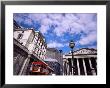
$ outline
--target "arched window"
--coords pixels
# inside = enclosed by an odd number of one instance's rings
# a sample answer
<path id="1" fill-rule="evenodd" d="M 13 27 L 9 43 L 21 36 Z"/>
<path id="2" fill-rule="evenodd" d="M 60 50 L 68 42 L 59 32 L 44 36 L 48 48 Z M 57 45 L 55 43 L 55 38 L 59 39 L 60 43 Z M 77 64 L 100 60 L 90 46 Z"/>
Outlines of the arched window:
<path id="1" fill-rule="evenodd" d="M 22 39 L 23 35 L 24 34 L 19 34 L 17 39 Z"/>

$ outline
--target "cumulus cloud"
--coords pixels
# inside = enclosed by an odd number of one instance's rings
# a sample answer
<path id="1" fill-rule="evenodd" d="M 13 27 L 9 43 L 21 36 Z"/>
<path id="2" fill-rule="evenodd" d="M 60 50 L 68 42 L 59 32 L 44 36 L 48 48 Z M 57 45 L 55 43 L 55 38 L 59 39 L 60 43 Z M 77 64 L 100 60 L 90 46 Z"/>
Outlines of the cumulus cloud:
<path id="1" fill-rule="evenodd" d="M 43 18 L 44 19 L 47 18 L 47 14 L 41 14 L 37 13 L 39 14 L 34 13 L 30 13 L 30 15 L 29 13 L 27 17 L 31 19 L 35 22 L 37 21 L 41 22 Z"/>
<path id="2" fill-rule="evenodd" d="M 72 21 L 76 21 L 80 19 L 75 15 L 77 14 L 68 13 L 70 14 L 65 14 L 65 18 Z"/>
<path id="3" fill-rule="evenodd" d="M 77 14 L 75 15 L 79 18 L 78 22 L 85 25 L 93 21 L 94 14 L 95 15 L 97 15 L 93 13 L 93 14 L 89 13 L 91 14 L 87 13 L 80 13 L 82 14 Z"/>
<path id="4" fill-rule="evenodd" d="M 22 17 L 16 14 L 14 14 L 14 20 L 15 20 L 19 23 L 23 22 L 24 20 Z"/>
<path id="5" fill-rule="evenodd" d="M 34 24 L 33 23 L 31 19 L 26 19 L 24 22 L 24 24 L 26 24 L 30 26 Z"/>
<path id="6" fill-rule="evenodd" d="M 88 48 L 92 48 L 97 49 L 97 46 L 91 45 L 93 46 L 88 46 Z"/>
<path id="7" fill-rule="evenodd" d="M 93 18 L 94 14 L 82 14 L 78 15 L 70 14 L 66 14 L 64 18 L 63 16 L 63 20 L 61 17 L 61 21 L 58 26 L 58 27 L 55 28 L 54 33 L 58 36 L 62 36 L 66 33 L 69 32 L 67 33 L 73 34 L 77 34 L 81 32 L 83 32 L 87 34 L 88 33 L 91 31 L 95 31 L 94 30 L 96 31 L 97 26 L 96 21 L 93 21 Z"/>
<path id="8" fill-rule="evenodd" d="M 20 13 L 16 13 L 15 15 L 14 13 L 14 18 L 18 23 L 22 23 L 23 22 L 24 24 L 31 25 L 33 27 L 34 27 L 39 23 L 40 26 L 38 30 L 44 35 L 50 35 L 50 29 L 53 36 L 54 34 L 54 37 L 58 37 L 60 41 L 61 40 L 63 40 L 59 38 L 63 37 L 65 38 L 65 35 L 69 35 L 68 36 L 73 38 L 73 36 L 77 34 L 81 34 L 80 39 L 75 40 L 76 44 L 79 45 L 87 45 L 92 44 L 97 41 L 97 14 L 93 13 L 85 13 L 87 14 L 80 13 L 76 14 L 78 13 L 73 14 L 75 13 L 57 13 L 59 14 L 55 13 L 32 13 L 26 14 Z M 57 42 L 57 40 L 54 41 L 48 41 L 48 47 L 64 47 L 68 45 L 69 44 L 65 44 L 65 45 L 62 43 Z M 71 38 L 67 38 L 67 39 L 64 40 L 67 40 Z M 51 40 L 51 38 L 47 39 L 49 40 L 49 39 Z"/>
<path id="9" fill-rule="evenodd" d="M 47 47 L 51 48 L 55 48 L 64 47 L 64 45 L 63 44 L 56 41 L 52 41 L 48 43 L 47 46 Z"/>
<path id="10" fill-rule="evenodd" d="M 44 28 L 45 25 L 46 26 L 48 27 L 45 27 L 45 29 L 41 30 L 39 30 L 43 33 L 47 33 L 48 30 L 47 29 L 50 25 L 56 25 L 55 29 L 53 30 L 56 35 L 58 36 L 62 36 L 66 33 L 68 32 L 68 33 L 72 34 L 76 33 L 76 34 L 81 32 L 82 31 L 86 33 L 87 32 L 88 34 L 89 30 L 95 30 L 96 28 L 96 21 L 93 20 L 94 16 L 94 14 L 75 14 L 69 13 L 65 14 L 61 13 L 63 14 L 26 14 L 20 15 L 22 14 L 18 15 L 20 14 L 15 15 L 16 18 L 15 19 L 20 22 L 21 22 L 24 20 L 22 19 L 26 20 L 24 22 L 25 24 L 29 24 L 32 25 L 32 21 L 34 22 L 33 25 L 37 23 L 35 22 L 39 22 L 41 26 L 41 28 L 39 29 Z M 26 18 L 27 16 L 27 19 L 25 19 L 23 18 Z M 45 32 L 43 31 L 45 30 Z"/>
<path id="11" fill-rule="evenodd" d="M 48 14 L 47 13 L 48 18 L 52 20 L 55 20 L 59 22 L 62 20 L 63 20 L 63 16 L 64 15 L 55 13 L 51 14 L 52 13 Z"/>
<path id="12" fill-rule="evenodd" d="M 47 34 L 47 32 L 49 29 L 49 27 L 44 25 L 42 25 L 39 30 L 40 30 L 42 34 Z"/>
<path id="13" fill-rule="evenodd" d="M 86 36 L 82 36 L 80 40 L 79 41 L 80 44 L 82 45 L 86 45 L 91 44 L 95 42 L 96 42 L 97 38 L 97 36 L 95 32 L 93 32 L 91 33 Z"/>

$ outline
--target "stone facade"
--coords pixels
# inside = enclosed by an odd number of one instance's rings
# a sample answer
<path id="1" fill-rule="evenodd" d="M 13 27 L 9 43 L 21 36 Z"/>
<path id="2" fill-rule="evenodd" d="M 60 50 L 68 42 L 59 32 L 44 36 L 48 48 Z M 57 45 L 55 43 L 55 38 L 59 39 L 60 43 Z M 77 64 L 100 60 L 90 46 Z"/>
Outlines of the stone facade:
<path id="1" fill-rule="evenodd" d="M 34 38 L 34 30 L 30 29 L 16 29 L 14 32 L 14 38 L 17 40 L 23 45 L 27 48 L 29 49 L 29 44 L 31 44 Z"/>
<path id="2" fill-rule="evenodd" d="M 53 74 L 58 75 L 62 75 L 60 70 L 61 68 L 59 67 L 61 67 L 59 63 L 55 61 L 44 61 L 54 70 Z"/>
<path id="3" fill-rule="evenodd" d="M 19 75 L 21 71 L 22 65 L 23 67 L 24 62 L 26 59 L 27 57 L 28 59 L 28 52 L 29 52 L 27 48 L 19 43 L 20 42 L 15 39 L 14 40 L 14 49 L 13 62 L 13 71 L 14 69 L 13 74 L 15 75 Z"/>
<path id="4" fill-rule="evenodd" d="M 37 43 L 35 45 L 34 53 L 36 53 L 38 57 L 39 58 L 44 60 L 46 56 L 46 51 L 47 45 L 45 39 L 42 34 L 38 31 L 35 32 L 35 37 L 33 42 Z"/>
<path id="5" fill-rule="evenodd" d="M 70 53 L 63 56 L 63 61 L 64 73 L 63 71 L 64 75 L 97 75 L 97 50 L 93 49 L 84 48 L 82 49 L 76 51 L 75 50 L 73 54 L 74 56 L 73 60 L 72 58 L 72 54 Z"/>
<path id="6" fill-rule="evenodd" d="M 14 75 L 27 75 L 28 73 L 29 67 L 32 61 L 37 61 L 39 60 L 43 62 L 44 63 L 45 63 L 44 61 L 46 53 L 46 47 L 47 47 L 45 39 L 42 34 L 38 31 L 34 31 L 34 29 L 22 28 L 14 21 L 14 34 L 13 32 L 14 42 L 13 40 L 14 44 L 14 48 L 13 63 L 14 63 L 13 68 L 14 71 L 13 72 Z"/>
<path id="7" fill-rule="evenodd" d="M 62 75 L 63 67 L 63 57 L 61 56 L 63 56 L 57 49 L 53 48 L 47 48 L 46 58 L 49 59 L 47 58 L 56 59 L 60 66 L 60 69 Z"/>

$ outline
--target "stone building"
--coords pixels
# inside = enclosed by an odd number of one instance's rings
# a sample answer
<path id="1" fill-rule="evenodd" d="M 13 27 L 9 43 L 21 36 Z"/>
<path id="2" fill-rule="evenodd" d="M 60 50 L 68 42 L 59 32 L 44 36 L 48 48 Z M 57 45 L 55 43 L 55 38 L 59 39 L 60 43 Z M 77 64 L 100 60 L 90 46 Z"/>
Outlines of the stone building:
<path id="1" fill-rule="evenodd" d="M 60 74 L 64 73 L 61 71 L 63 71 L 63 55 L 60 53 L 61 52 L 54 48 L 47 48 L 46 55 L 46 59 L 51 58 L 52 59 L 56 59 L 59 64 L 60 68 L 60 72 L 61 72 Z"/>
<path id="2" fill-rule="evenodd" d="M 45 38 L 43 36 L 39 31 L 34 31 L 34 29 L 16 29 L 16 31 L 14 31 L 14 38 L 16 39 L 23 45 L 27 48 L 28 48 L 28 49 L 30 53 L 34 53 L 37 54 L 38 58 L 43 59 L 45 59 L 47 45 L 46 44 Z"/>
<path id="3" fill-rule="evenodd" d="M 57 60 L 56 59 L 48 58 L 44 60 L 46 61 L 45 62 L 54 70 L 53 74 L 58 75 L 62 75 L 60 71 L 61 67 Z"/>
<path id="4" fill-rule="evenodd" d="M 14 60 L 13 64 L 14 62 L 14 72 L 18 71 L 17 72 L 17 73 L 14 74 L 16 75 L 25 75 L 26 73 L 27 68 L 32 56 L 33 56 L 31 52 L 30 51 L 29 46 L 32 42 L 34 37 L 34 30 L 30 29 L 26 30 L 27 29 L 18 28 L 14 30 L 14 37 L 13 35 L 14 39 L 14 58 L 18 58 L 15 60 Z M 28 50 L 27 54 L 26 52 L 25 54 L 24 51 L 22 49 L 24 46 L 26 50 Z M 19 66 L 20 67 L 22 68 L 19 68 L 19 71 L 18 70 L 16 65 L 18 64 L 19 64 Z M 21 58 L 21 56 L 24 56 L 28 58 Z M 16 48 L 16 41 L 18 45 L 19 44 Z M 18 63 L 21 63 L 22 60 L 22 64 L 20 64 Z M 20 56 L 19 57 L 19 58 L 16 57 Z M 20 47 L 21 46 L 23 47 Z M 20 51 L 21 50 L 23 51 Z"/>
<path id="5" fill-rule="evenodd" d="M 17 40 L 23 45 L 27 48 L 29 49 L 29 46 L 33 41 L 35 34 L 34 36 L 35 33 L 33 29 L 24 29 L 18 28 L 20 29 L 16 29 L 14 32 L 14 38 Z"/>
<path id="6" fill-rule="evenodd" d="M 93 49 L 86 48 L 82 48 L 82 49 L 76 51 L 75 50 L 73 54 L 74 56 L 73 60 L 72 58 L 72 54 L 70 53 L 63 56 L 63 64 L 64 70 L 63 74 L 66 75 L 97 75 L 97 50 Z"/>
<path id="7" fill-rule="evenodd" d="M 13 74 L 15 75 L 19 75 L 21 72 L 21 70 L 23 66 L 24 62 L 27 62 L 25 61 L 29 60 L 28 53 L 29 52 L 27 48 L 24 46 L 20 44 L 20 42 L 15 39 L 13 39 L 14 44 L 14 48 L 13 52 L 14 50 L 13 61 Z"/>
<path id="8" fill-rule="evenodd" d="M 31 62 L 35 60 L 36 61 L 43 61 L 41 62 L 46 63 L 41 59 L 39 59 L 36 54 L 32 53 L 30 53 L 28 49 L 26 48 L 28 47 L 26 47 L 19 42 L 18 40 L 14 39 L 13 43 L 14 41 L 14 48 L 13 63 L 13 74 L 16 75 L 28 75 L 29 72 L 27 71 L 29 71 Z"/>
<path id="9" fill-rule="evenodd" d="M 43 59 L 43 61 L 46 57 L 46 50 L 47 46 L 44 36 L 38 31 L 35 32 L 35 37 L 33 41 L 34 44 L 35 42 L 35 48 L 33 49 L 34 51 L 33 52 L 37 54 L 38 58 Z M 32 46 L 31 44 L 30 46 Z"/>
<path id="10" fill-rule="evenodd" d="M 15 25 L 14 29 L 15 27 L 14 31 L 13 36 L 14 34 L 13 38 L 14 36 L 14 57 L 13 55 L 14 59 L 13 61 L 14 65 L 13 64 L 14 68 L 13 66 L 14 70 L 14 75 L 24 75 L 28 74 L 28 71 L 30 67 L 31 62 L 40 60 L 41 61 L 44 63 L 45 63 L 44 61 L 46 53 L 46 46 L 47 48 L 45 38 L 43 36 L 39 31 L 34 31 L 34 29 L 30 28 L 32 29 L 27 29 L 29 28 L 25 29 L 20 27 L 16 27 Z M 16 25 L 16 24 L 17 23 L 13 24 Z"/>

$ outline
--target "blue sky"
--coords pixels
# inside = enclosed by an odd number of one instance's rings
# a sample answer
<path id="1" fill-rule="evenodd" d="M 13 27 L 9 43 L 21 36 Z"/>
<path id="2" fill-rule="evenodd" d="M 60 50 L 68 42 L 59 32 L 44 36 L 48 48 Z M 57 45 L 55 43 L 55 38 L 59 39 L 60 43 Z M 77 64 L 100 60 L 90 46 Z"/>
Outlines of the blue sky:
<path id="1" fill-rule="evenodd" d="M 57 48 L 59 50 L 63 50 L 63 53 L 67 53 L 70 52 L 69 43 L 70 40 L 73 40 L 75 43 L 74 51 L 75 50 L 82 48 L 97 48 L 97 14 L 95 13 L 62 13 L 14 13 L 13 16 L 15 21 L 21 26 L 25 28 L 33 28 L 37 31 L 40 31 L 44 36 L 46 38 L 47 46 L 51 48 Z"/>

